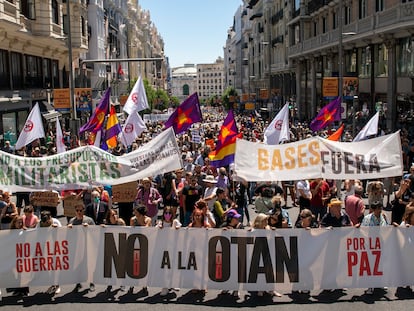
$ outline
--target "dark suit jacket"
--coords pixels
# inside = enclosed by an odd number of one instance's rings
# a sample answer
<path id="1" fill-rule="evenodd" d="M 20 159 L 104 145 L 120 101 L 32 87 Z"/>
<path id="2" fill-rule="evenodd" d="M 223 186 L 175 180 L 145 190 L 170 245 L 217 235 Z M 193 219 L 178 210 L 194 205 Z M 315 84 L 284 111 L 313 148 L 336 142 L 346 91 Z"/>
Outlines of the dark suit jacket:
<path id="1" fill-rule="evenodd" d="M 89 203 L 86 207 L 85 211 L 85 215 L 90 217 L 94 220 L 95 224 L 99 225 L 104 223 L 109 209 L 107 202 L 101 201 L 99 203 L 99 208 L 97 213 L 96 211 L 94 203 Z"/>

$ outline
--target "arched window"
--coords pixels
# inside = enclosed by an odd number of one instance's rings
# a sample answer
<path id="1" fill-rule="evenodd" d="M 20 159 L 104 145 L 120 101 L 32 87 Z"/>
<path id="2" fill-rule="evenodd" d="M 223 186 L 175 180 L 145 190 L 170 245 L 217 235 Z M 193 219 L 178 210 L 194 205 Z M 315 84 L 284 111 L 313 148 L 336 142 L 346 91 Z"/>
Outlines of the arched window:
<path id="1" fill-rule="evenodd" d="M 183 85 L 183 95 L 187 95 L 188 97 L 189 93 L 189 86 L 190 85 L 187 84 Z"/>

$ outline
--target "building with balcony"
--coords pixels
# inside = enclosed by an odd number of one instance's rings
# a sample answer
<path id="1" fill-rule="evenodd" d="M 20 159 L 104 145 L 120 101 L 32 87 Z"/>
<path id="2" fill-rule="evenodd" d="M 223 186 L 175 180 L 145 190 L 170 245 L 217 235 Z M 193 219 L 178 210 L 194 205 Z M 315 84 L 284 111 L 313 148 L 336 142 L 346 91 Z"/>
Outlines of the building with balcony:
<path id="1" fill-rule="evenodd" d="M 128 92 L 129 82 L 140 75 L 149 80 L 152 85 L 166 89 L 168 63 L 159 61 L 140 62 L 116 61 L 120 59 L 163 57 L 164 45 L 162 38 L 151 21 L 149 12 L 142 10 L 137 1 L 125 0 L 72 0 L 68 2 L 53 0 L 42 1 L 38 0 L 0 0 L 0 139 L 8 139 L 14 144 L 33 106 L 38 102 L 47 122 L 62 114 L 63 127 L 67 129 L 72 128 L 73 121 L 79 118 L 82 124 L 92 111 L 90 106 L 78 113 L 78 108 L 74 114 L 77 88 L 90 88 L 96 104 L 100 97 L 99 93 L 105 90 L 108 86 L 112 86 L 112 103 L 119 103 L 119 96 Z M 57 107 L 57 101 L 54 94 L 57 89 L 69 88 L 71 85 L 74 104 L 69 96 L 60 101 L 66 107 L 57 113 L 52 109 Z M 46 122 L 44 127 L 55 126 Z M 102 62 L 102 60 L 115 60 L 110 62 Z M 68 83 L 72 77 L 73 83 Z"/>
<path id="2" fill-rule="evenodd" d="M 412 51 L 414 28 L 414 2 L 405 0 L 380 0 L 376 1 L 360 0 L 244 0 L 242 5 L 241 24 L 241 50 L 239 54 L 244 68 L 241 72 L 242 94 L 254 93 L 256 97 L 256 108 L 269 108 L 275 112 L 286 102 L 291 102 L 295 109 L 296 117 L 301 120 L 311 120 L 319 109 L 335 96 L 342 94 L 347 116 L 351 116 L 358 110 L 370 117 L 376 110 L 382 111 L 381 126 L 390 130 L 395 128 L 398 113 L 407 110 L 414 110 L 414 55 Z M 326 92 L 330 83 L 336 85 L 336 94 Z M 226 49 L 237 48 L 229 39 L 226 43 Z M 226 64 L 226 71 L 230 69 L 230 65 Z"/>
<path id="3" fill-rule="evenodd" d="M 397 113 L 414 109 L 414 86 L 413 81 L 414 55 L 410 49 L 413 44 L 414 22 L 414 3 L 410 1 L 385 0 L 381 1 L 301 1 L 299 7 L 293 7 L 293 16 L 288 25 L 290 30 L 289 45 L 289 59 L 297 77 L 297 98 L 300 103 L 299 113 L 302 118 L 309 118 L 325 102 L 324 83 L 328 78 L 342 77 L 343 85 L 339 87 L 346 102 L 348 115 L 355 111 L 362 111 L 368 116 L 380 110 L 382 118 L 382 127 L 392 130 L 396 127 Z"/>

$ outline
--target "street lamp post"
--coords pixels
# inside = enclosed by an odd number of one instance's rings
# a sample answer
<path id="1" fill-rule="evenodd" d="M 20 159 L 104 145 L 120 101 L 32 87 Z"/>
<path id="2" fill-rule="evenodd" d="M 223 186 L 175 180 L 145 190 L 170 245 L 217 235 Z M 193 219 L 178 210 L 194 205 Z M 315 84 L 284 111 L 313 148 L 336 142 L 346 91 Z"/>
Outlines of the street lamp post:
<path id="1" fill-rule="evenodd" d="M 339 68 L 338 69 L 338 95 L 340 98 L 341 105 L 342 104 L 343 90 L 343 0 L 339 0 L 339 10 L 338 15 L 339 13 L 338 19 L 339 17 L 338 24 L 339 35 L 338 50 L 338 64 Z"/>
<path id="2" fill-rule="evenodd" d="M 72 41 L 71 34 L 71 19 L 70 0 L 66 0 L 67 8 L 67 24 L 68 30 L 67 37 L 68 51 L 69 73 L 69 96 L 71 116 L 70 129 L 71 127 L 71 133 L 77 135 L 79 128 L 75 103 L 74 98 L 75 86 L 74 88 L 73 69 Z"/>

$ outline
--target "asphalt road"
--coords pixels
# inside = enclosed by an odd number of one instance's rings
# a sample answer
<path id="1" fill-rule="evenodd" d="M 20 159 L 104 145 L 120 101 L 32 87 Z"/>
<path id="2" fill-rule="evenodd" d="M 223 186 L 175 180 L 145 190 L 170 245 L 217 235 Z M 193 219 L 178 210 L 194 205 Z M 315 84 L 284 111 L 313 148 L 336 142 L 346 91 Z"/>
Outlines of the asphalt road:
<path id="1" fill-rule="evenodd" d="M 148 296 L 139 288 L 135 288 L 132 294 L 114 287 L 110 293 L 105 292 L 106 287 L 97 285 L 95 291 L 91 292 L 85 286 L 78 292 L 73 292 L 74 286 L 62 286 L 60 294 L 52 295 L 45 294 L 47 287 L 36 287 L 30 288 L 30 294 L 26 297 L 18 297 L 6 292 L 3 287 L 2 292 L 1 310 L 19 310 L 23 307 L 27 310 L 53 310 L 68 311 L 89 309 L 87 311 L 101 311 L 102 307 L 111 309 L 115 308 L 119 311 L 124 310 L 144 310 L 150 308 L 154 310 L 188 310 L 196 308 L 200 310 L 211 310 L 212 308 L 222 310 L 238 310 L 242 308 L 254 308 L 262 310 L 273 310 L 276 304 L 278 310 L 296 310 L 301 307 L 307 310 L 331 310 L 335 308 L 339 310 L 351 310 L 355 309 L 383 311 L 388 310 L 412 310 L 414 294 L 411 289 L 400 288 L 376 289 L 374 295 L 368 295 L 364 293 L 365 289 L 347 289 L 333 292 L 323 291 L 311 291 L 309 295 L 303 294 L 281 293 L 283 297 L 274 297 L 267 295 L 260 297 L 253 293 L 241 291 L 238 297 L 215 290 L 209 290 L 204 295 L 199 293 L 192 293 L 191 290 L 183 289 L 172 291 L 166 297 L 160 296 L 161 288 L 148 288 Z M 288 210 L 293 223 L 296 219 L 299 209 L 292 207 Z M 248 207 L 252 221 L 256 214 L 252 204 Z M 66 224 L 66 217 L 61 217 L 62 224 Z M 288 200 L 288 206 L 292 206 L 290 201 Z M 385 211 L 389 216 L 391 212 Z M 58 212 L 63 212 L 59 207 Z"/>

